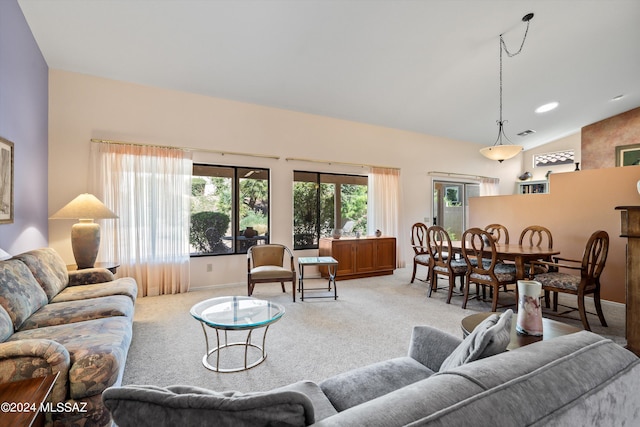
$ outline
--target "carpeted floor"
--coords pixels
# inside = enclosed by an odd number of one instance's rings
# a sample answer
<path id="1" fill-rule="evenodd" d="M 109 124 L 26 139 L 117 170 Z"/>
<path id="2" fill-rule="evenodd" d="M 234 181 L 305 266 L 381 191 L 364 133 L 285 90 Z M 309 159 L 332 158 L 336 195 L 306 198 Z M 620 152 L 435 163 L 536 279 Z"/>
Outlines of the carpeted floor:
<path id="1" fill-rule="evenodd" d="M 337 282 L 339 299 L 307 299 L 293 304 L 289 286 L 285 295 L 278 284 L 258 284 L 253 296 L 279 303 L 285 307 L 286 314 L 270 327 L 266 339 L 267 359 L 255 368 L 240 373 L 217 373 L 205 369 L 202 364 L 205 342 L 201 326 L 189 313 L 191 306 L 205 299 L 228 295 L 246 295 L 246 285 L 222 287 L 194 291 L 184 294 L 139 298 L 136 304 L 132 341 L 122 384 L 151 384 L 155 385 L 188 384 L 217 390 L 262 391 L 305 379 L 318 381 L 346 370 L 406 354 L 412 327 L 416 325 L 429 325 L 461 337 L 460 322 L 464 317 L 477 312 L 490 310 L 490 304 L 472 299 L 465 310 L 460 308 L 462 297 L 454 297 L 451 304 L 446 304 L 446 293 L 443 289 L 427 298 L 427 284 L 417 281 L 410 285 L 411 272 L 409 268 L 396 270 L 394 275 Z M 624 345 L 624 305 L 604 303 L 604 311 L 609 327 L 601 327 L 596 316 L 589 317 L 593 331 Z M 231 350 L 221 355 L 223 360 L 232 364 L 241 364 L 241 353 Z M 544 315 L 581 328 L 579 320 L 558 319 L 545 311 Z M 323 285 L 322 279 L 306 279 L 307 288 Z M 247 332 L 236 332 L 231 338 L 236 341 L 245 339 Z M 263 328 L 254 332 L 254 340 L 261 341 Z M 507 294 L 500 301 L 514 301 L 513 294 Z M 215 343 L 215 333 L 209 329 L 210 342 Z M 568 303 L 575 303 L 570 299 L 562 299 Z"/>

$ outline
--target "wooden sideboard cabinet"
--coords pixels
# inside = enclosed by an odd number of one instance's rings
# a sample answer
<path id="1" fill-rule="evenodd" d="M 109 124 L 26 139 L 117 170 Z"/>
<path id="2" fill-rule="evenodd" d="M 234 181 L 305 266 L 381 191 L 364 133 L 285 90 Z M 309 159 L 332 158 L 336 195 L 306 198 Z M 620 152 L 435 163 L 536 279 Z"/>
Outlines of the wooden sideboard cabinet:
<path id="1" fill-rule="evenodd" d="M 336 259 L 338 263 L 336 274 L 336 280 L 340 280 L 375 276 L 392 274 L 396 266 L 396 237 L 364 237 L 362 238 L 343 238 L 339 239 L 327 238 L 321 238 L 319 245 L 319 256 L 330 256 Z M 322 277 L 328 277 L 327 267 L 320 267 Z"/>

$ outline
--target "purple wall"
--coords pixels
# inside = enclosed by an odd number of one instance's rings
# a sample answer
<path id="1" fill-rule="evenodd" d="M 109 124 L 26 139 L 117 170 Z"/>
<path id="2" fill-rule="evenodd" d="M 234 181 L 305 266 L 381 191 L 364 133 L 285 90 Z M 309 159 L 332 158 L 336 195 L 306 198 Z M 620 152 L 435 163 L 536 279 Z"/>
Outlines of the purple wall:
<path id="1" fill-rule="evenodd" d="M 0 0 L 0 136 L 14 142 L 14 222 L 10 224 L 0 224 L 0 247 L 11 254 L 15 254 L 28 250 L 48 245 L 48 67 L 39 49 L 16 0 Z"/>

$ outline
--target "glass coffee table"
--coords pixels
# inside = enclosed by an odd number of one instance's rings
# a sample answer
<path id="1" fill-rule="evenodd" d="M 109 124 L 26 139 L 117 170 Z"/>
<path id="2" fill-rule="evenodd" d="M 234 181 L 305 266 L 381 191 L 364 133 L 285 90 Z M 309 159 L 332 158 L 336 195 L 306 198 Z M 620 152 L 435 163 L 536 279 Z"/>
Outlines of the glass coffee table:
<path id="1" fill-rule="evenodd" d="M 269 326 L 281 318 L 285 312 L 284 307 L 278 304 L 254 298 L 241 296 L 229 296 L 209 299 L 196 304 L 191 308 L 190 313 L 196 320 L 200 321 L 206 341 L 206 352 L 202 360 L 204 367 L 215 372 L 238 372 L 252 368 L 263 362 L 267 356 L 265 345 L 266 336 Z M 220 356 L 221 350 L 236 346 L 244 347 L 244 365 L 236 368 L 220 368 Z M 246 341 L 228 343 L 227 331 L 242 331 L 248 330 Z M 265 328 L 262 340 L 262 345 L 258 345 L 251 342 L 253 331 L 259 328 Z M 216 347 L 210 348 L 206 326 L 215 330 L 217 343 Z M 254 348 L 260 351 L 261 356 L 255 362 L 248 363 L 248 353 L 250 348 Z M 214 366 L 209 363 L 209 357 L 216 353 L 216 362 Z M 224 342 L 221 344 L 220 331 L 224 331 Z"/>

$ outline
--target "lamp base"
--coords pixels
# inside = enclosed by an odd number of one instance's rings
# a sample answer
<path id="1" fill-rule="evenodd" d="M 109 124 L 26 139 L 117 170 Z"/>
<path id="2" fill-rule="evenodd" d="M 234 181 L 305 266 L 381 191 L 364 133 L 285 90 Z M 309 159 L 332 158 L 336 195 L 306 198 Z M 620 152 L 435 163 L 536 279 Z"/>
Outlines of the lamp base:
<path id="1" fill-rule="evenodd" d="M 72 226 L 71 237 L 72 248 L 74 256 L 78 269 L 93 268 L 97 257 L 100 243 L 100 228 L 99 224 L 95 223 L 91 220 L 82 220 Z"/>

